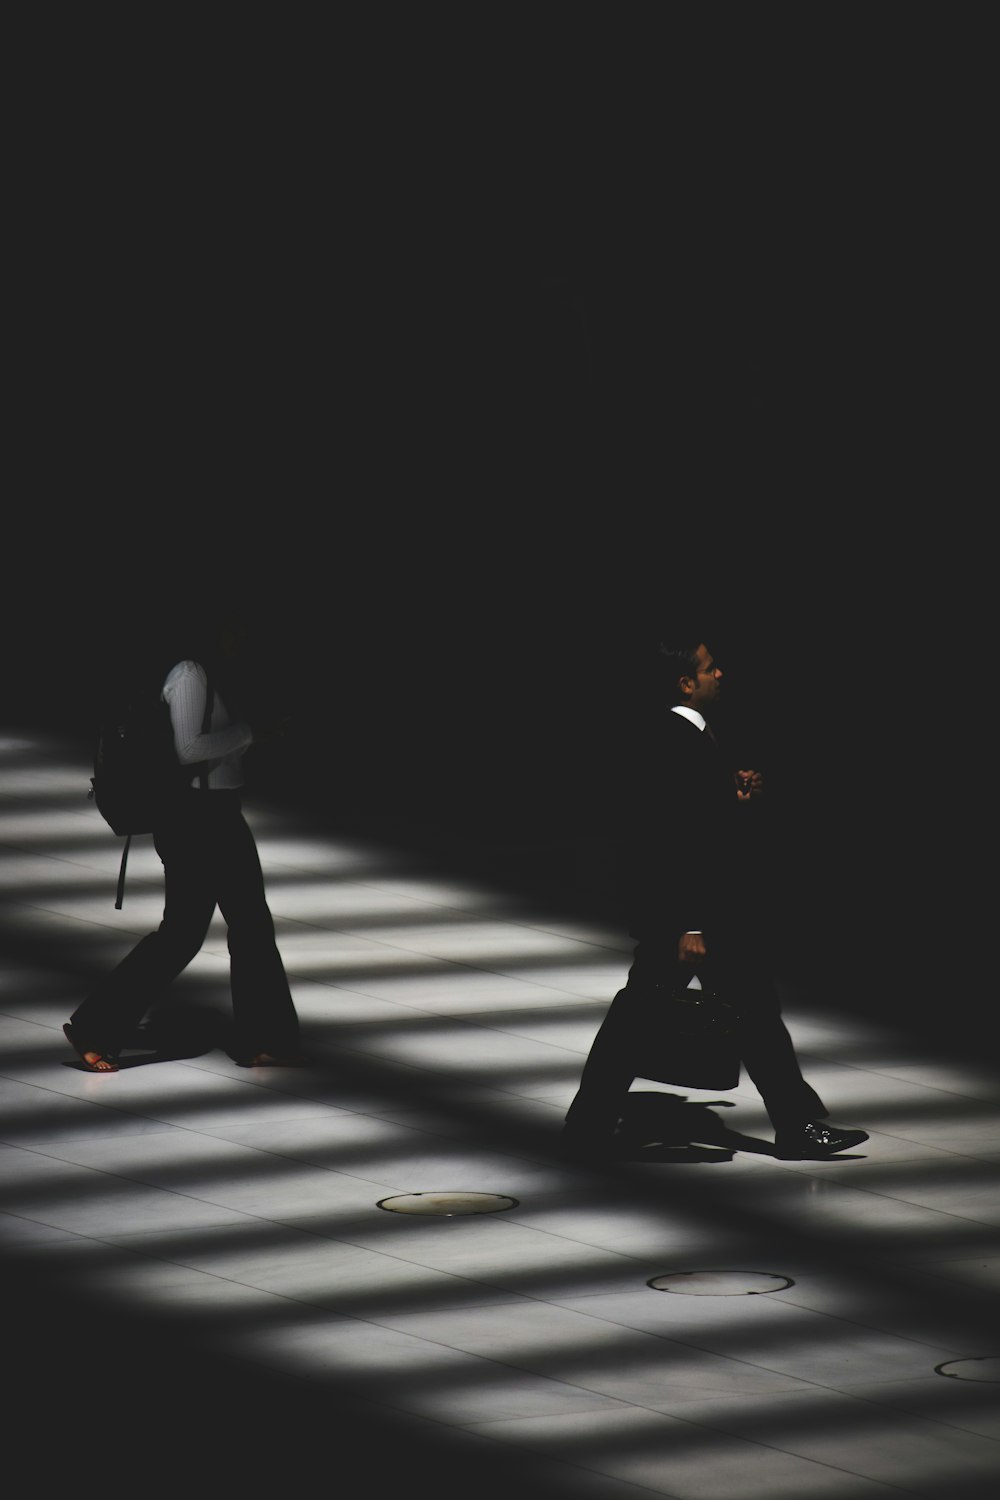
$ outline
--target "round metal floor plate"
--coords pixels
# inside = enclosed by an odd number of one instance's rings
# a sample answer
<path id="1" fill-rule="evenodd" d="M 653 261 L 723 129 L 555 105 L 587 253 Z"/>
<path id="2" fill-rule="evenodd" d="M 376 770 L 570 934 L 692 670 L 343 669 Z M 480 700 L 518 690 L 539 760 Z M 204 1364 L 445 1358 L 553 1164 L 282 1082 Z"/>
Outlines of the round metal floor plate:
<path id="1" fill-rule="evenodd" d="M 505 1210 L 517 1205 L 517 1200 L 504 1195 L 472 1192 L 426 1192 L 397 1195 L 380 1200 L 377 1206 L 388 1211 L 407 1214 L 451 1216 L 490 1213 Z"/>
<path id="2" fill-rule="evenodd" d="M 972 1357 L 952 1360 L 935 1367 L 936 1373 L 954 1378 L 972 1382 L 1000 1383 L 1000 1356 L 992 1356 Z"/>
<path id="3" fill-rule="evenodd" d="M 754 1295 L 787 1289 L 794 1284 L 791 1278 L 778 1274 L 716 1269 L 712 1270 L 674 1272 L 651 1279 L 646 1285 L 655 1290 L 690 1295 L 730 1296 Z"/>

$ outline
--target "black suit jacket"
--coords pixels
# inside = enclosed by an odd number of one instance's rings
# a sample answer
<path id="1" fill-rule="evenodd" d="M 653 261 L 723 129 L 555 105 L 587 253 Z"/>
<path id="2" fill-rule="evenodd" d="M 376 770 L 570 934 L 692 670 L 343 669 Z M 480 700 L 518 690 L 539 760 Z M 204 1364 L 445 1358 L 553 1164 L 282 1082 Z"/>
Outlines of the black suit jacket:
<path id="1" fill-rule="evenodd" d="M 707 734 L 682 715 L 667 710 L 659 713 L 636 740 L 636 750 L 627 756 L 620 866 L 620 885 L 629 932 L 638 940 L 675 943 L 683 931 L 703 931 L 710 946 L 712 934 L 728 933 L 751 918 L 748 897 L 758 894 L 752 837 L 757 807 L 739 803 L 733 773 L 722 750 Z"/>

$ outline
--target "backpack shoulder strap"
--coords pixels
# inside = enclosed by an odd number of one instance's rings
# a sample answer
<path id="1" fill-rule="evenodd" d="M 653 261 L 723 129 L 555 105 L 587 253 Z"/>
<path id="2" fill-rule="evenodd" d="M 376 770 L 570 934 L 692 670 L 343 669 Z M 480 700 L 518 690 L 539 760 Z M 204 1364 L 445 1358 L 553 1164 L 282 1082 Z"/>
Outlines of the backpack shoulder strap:
<path id="1" fill-rule="evenodd" d="M 120 865 L 116 891 L 115 909 L 122 910 L 126 869 L 132 834 L 127 834 L 125 840 Z"/>
<path id="2" fill-rule="evenodd" d="M 214 685 L 211 678 L 206 671 L 206 702 L 201 727 L 201 731 L 203 735 L 210 731 L 212 715 L 214 704 Z M 208 787 L 208 763 L 203 761 L 197 778 L 202 791 L 206 791 Z"/>

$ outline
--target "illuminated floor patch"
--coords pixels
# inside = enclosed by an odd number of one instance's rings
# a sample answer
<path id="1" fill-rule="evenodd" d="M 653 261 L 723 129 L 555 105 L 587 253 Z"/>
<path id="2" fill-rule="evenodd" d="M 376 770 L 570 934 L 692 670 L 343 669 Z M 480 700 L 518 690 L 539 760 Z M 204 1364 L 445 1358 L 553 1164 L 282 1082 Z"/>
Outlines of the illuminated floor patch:
<path id="1" fill-rule="evenodd" d="M 650 1280 L 647 1285 L 655 1290 L 689 1295 L 724 1296 L 754 1295 L 786 1289 L 794 1284 L 792 1278 L 770 1273 L 759 1273 L 734 1270 L 707 1270 L 669 1273 Z"/>
<path id="2" fill-rule="evenodd" d="M 377 1206 L 389 1211 L 408 1214 L 453 1216 L 489 1213 L 505 1210 L 518 1205 L 516 1199 L 499 1194 L 466 1192 L 438 1192 L 434 1193 L 414 1193 L 393 1196 L 379 1201 Z"/>
<path id="3" fill-rule="evenodd" d="M 934 1368 L 937 1373 L 961 1380 L 991 1383 L 1000 1383 L 1000 1356 L 982 1356 L 947 1361 Z"/>

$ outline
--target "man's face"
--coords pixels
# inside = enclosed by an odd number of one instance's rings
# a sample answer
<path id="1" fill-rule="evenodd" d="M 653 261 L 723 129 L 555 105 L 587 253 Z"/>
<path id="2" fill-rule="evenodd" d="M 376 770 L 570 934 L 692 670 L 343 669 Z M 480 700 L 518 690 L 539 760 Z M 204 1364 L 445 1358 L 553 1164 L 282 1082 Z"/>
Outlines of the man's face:
<path id="1" fill-rule="evenodd" d="M 687 706 L 703 713 L 719 698 L 722 675 L 707 647 L 702 643 L 697 650 L 697 671 L 696 676 L 681 678 L 682 685 L 688 689 L 684 702 Z"/>

